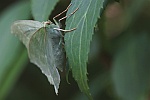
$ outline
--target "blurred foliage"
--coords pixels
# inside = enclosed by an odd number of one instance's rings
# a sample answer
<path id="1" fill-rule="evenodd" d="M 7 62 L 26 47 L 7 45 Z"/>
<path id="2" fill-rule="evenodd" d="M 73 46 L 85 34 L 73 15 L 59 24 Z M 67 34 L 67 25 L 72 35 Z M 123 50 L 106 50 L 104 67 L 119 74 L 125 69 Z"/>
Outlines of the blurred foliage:
<path id="1" fill-rule="evenodd" d="M 149 14 L 150 6 L 150 0 L 110 0 L 106 0 L 104 10 L 101 14 L 102 15 L 95 26 L 93 38 L 91 43 L 91 47 L 89 56 L 88 67 L 88 81 L 90 90 L 94 100 L 150 100 L 150 65 L 149 61 L 150 57 L 150 49 L 149 45 L 150 41 L 150 12 Z M 31 15 L 31 3 L 27 0 L 9 0 L 7 1 L 3 1 L 0 5 L 0 59 L 0 100 L 66 100 L 87 100 L 86 96 L 80 92 L 78 87 L 71 74 L 71 72 L 69 76 L 69 85 L 66 81 L 65 72 L 61 73 L 61 82 L 58 96 L 56 96 L 53 87 L 48 82 L 45 76 L 41 72 L 38 67 L 28 62 L 26 50 L 22 44 L 18 40 L 16 37 L 10 34 L 10 26 L 13 21 L 21 19 L 32 19 L 35 17 Z M 50 20 L 57 14 L 64 10 L 68 6 L 70 2 L 69 0 L 59 0 L 57 4 L 53 2 L 53 4 L 48 12 L 51 12 Z M 65 21 L 62 21 L 62 26 L 65 26 Z M 46 18 L 41 19 L 36 20 L 42 20 Z"/>

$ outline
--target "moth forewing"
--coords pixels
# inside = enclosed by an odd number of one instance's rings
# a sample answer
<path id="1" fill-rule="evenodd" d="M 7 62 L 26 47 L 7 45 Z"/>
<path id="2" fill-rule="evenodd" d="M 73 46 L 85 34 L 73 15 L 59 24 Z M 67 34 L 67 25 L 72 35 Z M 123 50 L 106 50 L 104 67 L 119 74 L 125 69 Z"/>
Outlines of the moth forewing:
<path id="1" fill-rule="evenodd" d="M 28 46 L 31 36 L 40 28 L 44 26 L 43 25 L 41 22 L 29 20 L 19 20 L 17 21 L 16 21 L 12 24 L 11 29 L 11 33 L 15 35 L 23 42 L 26 47 Z"/>

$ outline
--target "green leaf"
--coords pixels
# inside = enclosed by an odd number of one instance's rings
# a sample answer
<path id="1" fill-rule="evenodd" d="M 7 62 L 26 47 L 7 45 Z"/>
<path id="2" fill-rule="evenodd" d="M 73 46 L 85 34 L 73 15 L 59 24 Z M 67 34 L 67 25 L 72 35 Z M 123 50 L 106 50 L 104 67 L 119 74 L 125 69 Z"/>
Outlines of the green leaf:
<path id="1" fill-rule="evenodd" d="M 149 47 L 150 41 L 149 34 L 147 34 L 143 32 L 144 33 L 133 35 L 132 36 L 128 34 L 129 37 L 124 41 L 124 45 L 123 46 L 120 50 L 115 57 L 113 65 L 113 79 L 116 90 L 120 97 L 124 99 L 122 100 L 141 100 L 142 97 L 145 96 L 145 93 L 148 92 L 150 83 L 150 77 L 149 79 L 150 73 L 150 45 Z"/>
<path id="2" fill-rule="evenodd" d="M 10 27 L 13 21 L 20 19 L 24 19 L 29 18 L 30 14 L 29 6 L 29 2 L 21 2 L 16 4 L 15 4 L 11 6 L 2 13 L 0 17 L 0 91 L 1 89 L 0 94 L 4 94 L 2 92 L 3 85 L 5 85 L 5 81 L 11 77 L 10 75 L 9 77 L 9 72 L 10 74 L 12 70 L 9 69 L 14 69 L 12 68 L 16 66 L 13 66 L 14 62 L 21 60 L 19 59 L 21 55 L 20 49 L 21 46 L 19 40 L 14 36 L 11 34 L 10 33 Z M 11 81 L 9 84 L 12 85 Z M 12 81 L 14 80 L 13 78 Z"/>
<path id="3" fill-rule="evenodd" d="M 31 4 L 32 2 L 32 12 L 34 19 L 40 21 L 44 21 L 48 20 L 50 14 L 59 0 L 32 0 Z"/>
<path id="4" fill-rule="evenodd" d="M 66 29 L 77 28 L 76 30 L 65 34 L 65 46 L 66 52 L 69 62 L 70 67 L 72 70 L 73 76 L 77 82 L 80 89 L 83 92 L 90 98 L 88 99 L 92 99 L 89 89 L 87 81 L 87 68 L 88 56 L 90 45 L 90 41 L 92 40 L 92 36 L 94 32 L 94 27 L 100 15 L 101 8 L 103 8 L 103 4 L 104 0 L 72 0 L 72 5 L 68 12 L 66 13 L 68 14 L 72 13 L 75 9 L 79 8 L 75 14 L 67 19 L 66 24 Z"/>

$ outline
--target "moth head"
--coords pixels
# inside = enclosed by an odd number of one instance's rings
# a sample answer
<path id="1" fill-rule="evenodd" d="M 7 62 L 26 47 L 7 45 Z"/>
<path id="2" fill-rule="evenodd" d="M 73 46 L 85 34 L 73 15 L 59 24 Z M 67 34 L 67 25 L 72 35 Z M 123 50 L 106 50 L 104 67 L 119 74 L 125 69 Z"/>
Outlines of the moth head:
<path id="1" fill-rule="evenodd" d="M 44 22 L 43 23 L 45 28 L 48 24 L 49 25 L 54 24 L 49 20 Z"/>

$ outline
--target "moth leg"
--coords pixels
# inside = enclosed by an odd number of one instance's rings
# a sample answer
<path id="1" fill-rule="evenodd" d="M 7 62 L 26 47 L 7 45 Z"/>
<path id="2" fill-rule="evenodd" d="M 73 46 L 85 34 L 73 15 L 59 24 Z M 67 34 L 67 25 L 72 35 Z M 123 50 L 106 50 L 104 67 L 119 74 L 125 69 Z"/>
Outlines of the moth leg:
<path id="1" fill-rule="evenodd" d="M 60 39 L 59 43 L 59 47 L 61 46 L 65 47 L 63 46 L 65 45 L 62 39 Z"/>
<path id="2" fill-rule="evenodd" d="M 70 32 L 76 30 L 76 28 L 73 28 L 69 30 L 66 30 L 58 28 L 52 28 L 54 29 L 65 32 Z"/>
<path id="3" fill-rule="evenodd" d="M 64 47 L 65 43 L 62 42 L 62 46 Z"/>
<path id="4" fill-rule="evenodd" d="M 59 52 L 60 48 L 64 48 L 64 41 L 63 43 L 62 39 L 60 39 L 59 43 L 56 49 L 57 52 L 58 50 Z M 58 51 L 56 55 L 57 55 L 58 57 L 59 53 Z"/>
<path id="5" fill-rule="evenodd" d="M 59 42 L 59 47 L 61 45 L 62 41 L 61 39 Z"/>
<path id="6" fill-rule="evenodd" d="M 56 20 L 54 19 L 57 18 L 58 17 L 64 13 L 68 11 L 68 10 L 72 4 L 69 4 L 69 5 L 64 11 L 53 17 L 53 21 L 54 20 L 55 24 L 59 26 Z"/>
<path id="7" fill-rule="evenodd" d="M 59 20 L 59 24 L 61 20 L 62 22 L 62 20 L 67 18 L 68 17 L 72 16 L 79 8 L 76 8 L 74 11 L 67 16 L 67 15 L 60 19 Z"/>

